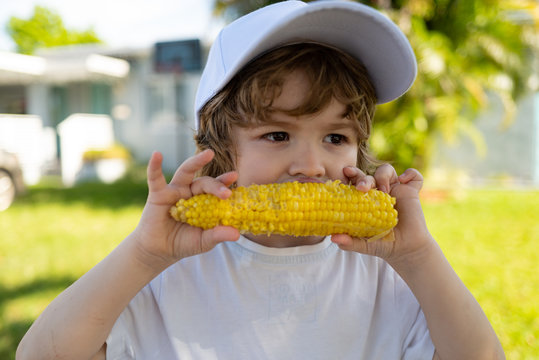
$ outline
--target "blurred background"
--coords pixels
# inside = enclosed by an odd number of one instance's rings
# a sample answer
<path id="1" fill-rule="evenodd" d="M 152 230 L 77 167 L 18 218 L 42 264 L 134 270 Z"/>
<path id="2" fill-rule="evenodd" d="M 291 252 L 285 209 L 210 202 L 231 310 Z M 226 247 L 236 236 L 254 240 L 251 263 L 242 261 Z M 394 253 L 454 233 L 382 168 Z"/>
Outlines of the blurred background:
<path id="1" fill-rule="evenodd" d="M 20 0 L 0 2 L 0 359 L 13 359 L 17 343 L 38 315 L 54 297 L 112 250 L 136 225 L 146 197 L 145 164 L 153 150 L 164 152 L 164 171 L 171 174 L 182 161 L 193 154 L 193 99 L 209 47 L 223 24 L 273 1 L 223 0 L 122 0 L 114 1 Z M 539 359 L 539 281 L 537 275 L 539 245 L 539 0 L 379 0 L 361 2 L 383 11 L 401 27 L 411 42 L 419 62 L 419 75 L 411 90 L 397 101 L 378 107 L 370 146 L 377 157 L 390 162 L 400 172 L 409 167 L 419 168 L 427 178 L 422 199 L 429 227 L 459 275 L 480 302 L 496 330 L 510 359 Z"/>

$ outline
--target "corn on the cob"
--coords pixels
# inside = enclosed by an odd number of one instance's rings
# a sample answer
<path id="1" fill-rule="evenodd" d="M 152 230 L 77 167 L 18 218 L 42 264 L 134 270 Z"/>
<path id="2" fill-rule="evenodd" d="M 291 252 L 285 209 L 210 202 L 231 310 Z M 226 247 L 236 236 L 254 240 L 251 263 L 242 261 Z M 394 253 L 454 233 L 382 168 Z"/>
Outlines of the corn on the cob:
<path id="1" fill-rule="evenodd" d="M 397 224 L 397 212 L 394 208 L 395 199 L 383 192 L 376 190 L 371 190 L 365 193 L 357 190 L 352 186 L 342 184 L 338 181 L 324 183 L 288 183 L 257 185 L 234 188 L 229 199 L 223 200 L 211 194 L 200 194 L 187 199 L 181 199 L 170 210 L 171 215 L 177 220 L 200 228 L 207 229 L 220 225 L 234 226 L 242 233 L 263 234 L 276 234 L 300 236 L 316 235 L 321 236 L 342 233 L 364 238 L 381 237 L 389 232 Z"/>

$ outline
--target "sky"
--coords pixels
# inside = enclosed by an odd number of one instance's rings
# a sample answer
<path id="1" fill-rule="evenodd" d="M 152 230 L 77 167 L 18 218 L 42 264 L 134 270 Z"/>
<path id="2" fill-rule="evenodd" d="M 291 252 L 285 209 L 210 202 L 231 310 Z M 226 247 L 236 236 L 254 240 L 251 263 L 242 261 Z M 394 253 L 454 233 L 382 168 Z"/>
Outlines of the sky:
<path id="1" fill-rule="evenodd" d="M 56 11 L 62 18 L 67 29 L 85 30 L 92 27 L 100 38 L 109 45 L 123 47 L 149 47 L 158 41 L 162 41 L 198 38 L 206 42 L 211 42 L 222 25 L 221 21 L 212 16 L 212 10 L 213 0 L 0 0 L 0 51 L 14 51 L 16 47 L 7 33 L 6 26 L 11 16 L 29 19 L 36 4 Z"/>

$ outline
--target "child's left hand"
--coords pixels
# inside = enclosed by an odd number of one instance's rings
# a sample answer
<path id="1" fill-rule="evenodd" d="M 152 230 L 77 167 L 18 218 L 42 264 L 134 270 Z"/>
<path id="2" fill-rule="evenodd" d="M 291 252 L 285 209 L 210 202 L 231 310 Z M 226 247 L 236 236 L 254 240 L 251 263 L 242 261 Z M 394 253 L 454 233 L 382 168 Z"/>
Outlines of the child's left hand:
<path id="1" fill-rule="evenodd" d="M 416 169 L 407 169 L 402 175 L 398 176 L 392 166 L 385 164 L 378 168 L 373 176 L 368 176 L 356 168 L 348 167 L 343 170 L 345 175 L 358 190 L 367 191 L 377 187 L 380 191 L 389 192 L 396 200 L 396 206 L 399 220 L 397 226 L 393 229 L 395 241 L 388 241 L 383 239 L 372 241 L 362 238 L 356 238 L 343 234 L 334 234 L 331 239 L 342 249 L 381 257 L 390 263 L 399 261 L 417 254 L 429 244 L 432 239 L 427 229 L 419 199 L 419 192 L 423 184 L 423 177 Z"/>

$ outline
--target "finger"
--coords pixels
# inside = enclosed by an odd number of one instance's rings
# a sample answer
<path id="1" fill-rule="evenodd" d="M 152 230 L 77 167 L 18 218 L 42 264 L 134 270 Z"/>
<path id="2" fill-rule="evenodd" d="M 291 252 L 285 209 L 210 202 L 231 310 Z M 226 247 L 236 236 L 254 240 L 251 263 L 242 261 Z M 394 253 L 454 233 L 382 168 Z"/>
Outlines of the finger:
<path id="1" fill-rule="evenodd" d="M 217 177 L 216 179 L 223 183 L 225 186 L 230 187 L 237 179 L 239 174 L 235 171 L 231 171 L 223 174 Z"/>
<path id="2" fill-rule="evenodd" d="M 157 152 L 153 152 L 149 161 L 147 169 L 147 181 L 150 192 L 158 191 L 167 185 L 166 180 L 163 174 L 161 166 L 162 166 L 163 156 L 161 153 L 156 151 Z"/>
<path id="3" fill-rule="evenodd" d="M 362 171 L 356 167 L 348 166 L 343 169 L 344 175 L 348 178 L 350 183 L 354 185 L 358 190 L 365 192 L 369 191 L 371 189 L 376 187 L 376 183 L 374 177 L 367 175 Z"/>
<path id="4" fill-rule="evenodd" d="M 352 238 L 348 235 L 344 234 L 335 234 L 331 236 L 331 241 L 333 242 L 343 249 L 343 250 L 348 247 L 351 246 L 352 242 Z"/>
<path id="5" fill-rule="evenodd" d="M 406 184 L 413 182 L 415 182 L 423 184 L 423 175 L 418 171 L 415 169 L 412 168 L 408 169 L 398 177 L 398 179 L 401 183 Z"/>
<path id="6" fill-rule="evenodd" d="M 220 198 L 224 199 L 228 198 L 231 194 L 231 190 L 227 186 L 217 179 L 208 176 L 204 176 L 195 179 L 191 185 L 191 194 L 196 195 L 204 193 L 208 194 L 212 194 Z"/>
<path id="7" fill-rule="evenodd" d="M 171 185 L 182 186 L 189 186 L 193 181 L 197 172 L 200 170 L 214 158 L 214 152 L 209 149 L 201 152 L 189 158 L 182 163 L 176 171 L 170 183 Z"/>
<path id="8" fill-rule="evenodd" d="M 201 240 L 202 244 L 202 250 L 200 251 L 204 252 L 208 251 L 215 247 L 219 243 L 227 241 L 235 241 L 239 239 L 240 235 L 239 231 L 233 227 L 227 226 L 219 226 L 203 231 Z"/>
<path id="9" fill-rule="evenodd" d="M 212 194 L 220 198 L 225 199 L 229 197 L 233 192 L 228 188 L 237 180 L 238 174 L 237 172 L 233 171 L 221 175 L 216 178 L 206 176 L 195 179 L 191 185 L 191 191 L 193 195 L 204 193 Z"/>
<path id="10" fill-rule="evenodd" d="M 392 185 L 398 183 L 399 179 L 395 170 L 391 165 L 386 163 L 378 167 L 374 175 L 374 178 L 378 189 L 384 192 L 388 193 Z"/>
<path id="11" fill-rule="evenodd" d="M 358 252 L 362 253 L 366 251 L 366 241 L 359 239 L 354 239 L 350 236 L 345 234 L 336 234 L 331 237 L 332 242 L 338 245 L 340 249 L 347 251 L 351 251 Z"/>
<path id="12" fill-rule="evenodd" d="M 228 172 L 217 177 L 216 179 L 222 183 L 229 190 L 225 191 L 222 191 L 220 195 L 218 196 L 222 199 L 226 199 L 232 195 L 232 191 L 230 187 L 237 179 L 239 174 L 235 171 L 231 171 L 233 172 Z"/>

